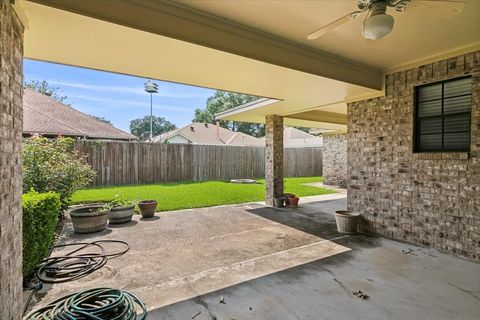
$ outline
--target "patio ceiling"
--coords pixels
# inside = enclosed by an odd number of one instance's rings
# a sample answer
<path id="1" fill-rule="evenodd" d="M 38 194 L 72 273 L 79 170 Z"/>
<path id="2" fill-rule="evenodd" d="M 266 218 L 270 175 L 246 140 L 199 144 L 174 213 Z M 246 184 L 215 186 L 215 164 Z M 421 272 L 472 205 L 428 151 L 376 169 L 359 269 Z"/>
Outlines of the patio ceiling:
<path id="1" fill-rule="evenodd" d="M 25 34 L 25 57 L 34 59 L 219 89 L 251 94 L 275 99 L 257 106 L 222 115 L 224 119 L 263 122 L 265 115 L 274 113 L 287 116 L 285 124 L 340 129 L 345 127 L 339 119 L 345 119 L 347 101 L 382 95 L 383 72 L 437 56 L 454 54 L 480 47 L 480 1 L 468 1 L 462 15 L 447 19 L 410 10 L 401 14 L 394 12 L 396 23 L 393 33 L 379 42 L 365 42 L 360 36 L 361 18 L 313 41 L 305 40 L 308 33 L 355 8 L 355 1 L 184 1 L 180 3 L 168 1 L 156 2 L 145 0 L 101 1 L 51 0 L 17 1 L 17 7 L 23 7 L 29 24 Z"/>

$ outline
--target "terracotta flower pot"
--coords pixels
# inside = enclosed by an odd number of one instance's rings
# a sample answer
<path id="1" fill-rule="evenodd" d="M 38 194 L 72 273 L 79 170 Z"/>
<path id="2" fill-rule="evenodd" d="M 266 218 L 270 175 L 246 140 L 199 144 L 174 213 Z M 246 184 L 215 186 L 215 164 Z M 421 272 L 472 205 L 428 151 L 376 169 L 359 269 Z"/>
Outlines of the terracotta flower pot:
<path id="1" fill-rule="evenodd" d="M 290 197 L 289 200 L 289 206 L 292 207 L 298 207 L 299 199 L 299 197 L 293 196 L 295 197 Z"/>
<path id="2" fill-rule="evenodd" d="M 140 201 L 138 204 L 138 206 L 141 212 L 142 217 L 147 218 L 153 217 L 156 211 L 157 206 L 158 202 L 155 200 L 143 200 L 145 201 Z"/>
<path id="3" fill-rule="evenodd" d="M 103 205 L 90 205 L 88 206 L 83 206 L 75 208 L 70 210 L 70 215 L 74 229 L 76 233 L 92 233 L 101 231 L 105 229 L 107 224 L 107 217 L 108 211 L 103 209 Z"/>
<path id="4" fill-rule="evenodd" d="M 133 204 L 132 206 L 124 207 L 117 207 L 111 208 L 108 214 L 109 222 L 109 223 L 113 224 L 117 224 L 130 222 L 134 213 L 134 209 L 135 207 Z"/>
<path id="5" fill-rule="evenodd" d="M 284 199 L 285 197 L 285 206 L 287 206 L 287 208 L 290 204 L 289 202 L 290 198 L 295 197 L 295 194 L 291 193 L 285 193 L 286 194 L 283 194 Z"/>

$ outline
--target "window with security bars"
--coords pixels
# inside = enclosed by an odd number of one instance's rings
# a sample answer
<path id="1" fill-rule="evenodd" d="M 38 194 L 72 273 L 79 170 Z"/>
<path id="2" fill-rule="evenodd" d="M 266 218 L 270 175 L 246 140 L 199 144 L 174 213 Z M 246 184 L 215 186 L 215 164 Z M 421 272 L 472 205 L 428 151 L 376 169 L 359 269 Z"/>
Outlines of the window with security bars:
<path id="1" fill-rule="evenodd" d="M 472 101 L 471 97 L 472 89 L 470 77 L 466 77 L 420 86 L 416 88 L 415 97 L 416 110 L 415 125 L 415 141 L 414 152 L 470 152 L 471 124 L 471 107 Z"/>

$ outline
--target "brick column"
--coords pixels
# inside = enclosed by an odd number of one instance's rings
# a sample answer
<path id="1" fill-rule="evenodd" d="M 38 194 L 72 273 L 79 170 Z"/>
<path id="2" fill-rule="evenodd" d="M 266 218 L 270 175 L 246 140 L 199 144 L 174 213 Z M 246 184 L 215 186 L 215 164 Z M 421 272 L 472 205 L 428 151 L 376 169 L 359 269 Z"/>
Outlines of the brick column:
<path id="1" fill-rule="evenodd" d="M 273 204 L 273 199 L 282 195 L 283 193 L 283 117 L 276 115 L 268 115 L 266 118 L 266 135 L 265 139 L 266 143 L 265 154 L 265 173 L 266 195 L 266 204 L 272 206 Z"/>
<path id="2" fill-rule="evenodd" d="M 333 134 L 325 133 L 323 136 L 324 149 L 323 150 L 322 172 L 324 184 L 345 187 L 347 186 L 347 138 L 346 133 L 337 133 Z"/>
<path id="3" fill-rule="evenodd" d="M 22 311 L 22 214 L 21 202 L 22 184 L 21 158 L 22 136 L 22 90 L 23 72 L 22 68 L 23 58 L 23 26 L 15 13 L 9 0 L 0 0 L 0 320 L 16 320 L 21 319 Z"/>

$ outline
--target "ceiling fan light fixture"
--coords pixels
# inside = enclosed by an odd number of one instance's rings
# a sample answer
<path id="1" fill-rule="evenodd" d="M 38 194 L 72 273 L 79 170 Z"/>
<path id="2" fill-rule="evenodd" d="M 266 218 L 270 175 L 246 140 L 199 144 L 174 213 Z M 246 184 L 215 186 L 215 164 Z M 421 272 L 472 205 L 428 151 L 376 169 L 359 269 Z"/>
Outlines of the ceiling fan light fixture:
<path id="1" fill-rule="evenodd" d="M 383 38 L 392 31 L 394 23 L 394 18 L 390 15 L 385 13 L 381 14 L 375 15 L 369 17 L 364 21 L 363 30 L 363 35 L 365 39 L 373 40 L 377 40 Z"/>

